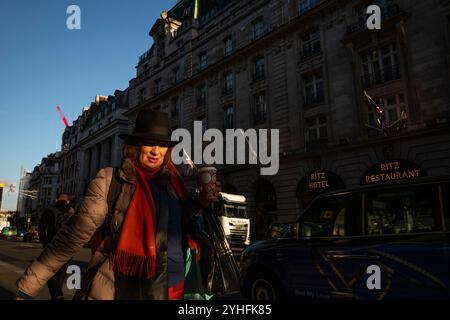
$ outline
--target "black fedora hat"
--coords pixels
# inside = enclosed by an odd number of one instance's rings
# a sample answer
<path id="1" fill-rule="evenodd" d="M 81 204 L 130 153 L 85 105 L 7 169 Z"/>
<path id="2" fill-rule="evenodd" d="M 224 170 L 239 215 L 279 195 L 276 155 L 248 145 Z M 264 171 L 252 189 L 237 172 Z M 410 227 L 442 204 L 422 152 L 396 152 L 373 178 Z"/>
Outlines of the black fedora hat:
<path id="1" fill-rule="evenodd" d="M 120 134 L 119 137 L 123 139 L 127 139 L 129 144 L 130 143 L 134 144 L 139 143 L 151 143 L 160 142 L 165 143 L 171 146 L 175 145 L 177 143 L 171 141 L 171 132 L 169 122 L 168 114 L 163 112 L 151 110 L 152 109 L 144 109 L 139 112 L 136 119 L 134 130 L 132 134 Z"/>

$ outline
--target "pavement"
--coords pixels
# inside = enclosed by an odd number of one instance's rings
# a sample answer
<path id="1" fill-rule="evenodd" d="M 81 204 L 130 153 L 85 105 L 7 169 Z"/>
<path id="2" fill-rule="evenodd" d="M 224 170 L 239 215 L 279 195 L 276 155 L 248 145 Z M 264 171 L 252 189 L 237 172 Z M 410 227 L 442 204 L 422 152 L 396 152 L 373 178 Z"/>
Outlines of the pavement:
<path id="1" fill-rule="evenodd" d="M 16 240 L 0 240 L 0 300 L 10 300 L 14 299 L 17 292 L 17 288 L 15 283 L 30 263 L 39 256 L 43 249 L 41 243 L 28 243 Z M 82 272 L 86 267 L 91 256 L 91 252 L 89 248 L 84 248 L 73 258 L 73 264 L 78 265 Z M 216 300 L 242 300 L 244 299 L 238 291 L 224 296 L 217 296 L 212 299 Z M 49 300 L 50 297 L 47 286 L 40 291 L 35 300 Z M 76 290 L 70 290 L 65 286 L 63 290 L 65 299 L 71 300 Z"/>

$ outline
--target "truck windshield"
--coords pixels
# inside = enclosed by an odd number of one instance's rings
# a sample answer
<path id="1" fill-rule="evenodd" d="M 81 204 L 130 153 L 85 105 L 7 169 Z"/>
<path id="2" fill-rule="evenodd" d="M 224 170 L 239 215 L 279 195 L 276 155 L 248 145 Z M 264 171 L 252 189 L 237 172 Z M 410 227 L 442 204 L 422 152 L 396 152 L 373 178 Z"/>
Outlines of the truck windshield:
<path id="1" fill-rule="evenodd" d="M 246 208 L 242 206 L 228 205 L 224 205 L 224 214 L 226 217 L 243 218 L 247 218 L 247 215 Z"/>

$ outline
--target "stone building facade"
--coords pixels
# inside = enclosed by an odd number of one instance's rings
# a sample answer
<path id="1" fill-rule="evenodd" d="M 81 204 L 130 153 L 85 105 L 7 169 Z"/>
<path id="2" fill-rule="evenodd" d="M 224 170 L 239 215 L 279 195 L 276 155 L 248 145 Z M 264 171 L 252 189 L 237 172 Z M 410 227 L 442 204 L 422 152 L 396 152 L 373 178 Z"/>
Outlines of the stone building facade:
<path id="1" fill-rule="evenodd" d="M 19 195 L 17 199 L 17 209 L 18 215 L 21 219 L 22 218 L 26 216 L 26 201 L 27 203 L 26 197 L 22 194 L 24 190 L 25 191 L 29 189 L 30 180 L 31 178 L 32 172 L 24 169 L 22 169 L 21 174 L 21 176 L 19 184 Z"/>
<path id="2" fill-rule="evenodd" d="M 89 182 L 96 174 L 99 169 L 110 166 L 119 166 L 121 158 L 121 141 L 119 134 L 126 132 L 128 125 L 128 120 L 122 113 L 128 109 L 128 90 L 122 91 L 117 90 L 113 96 L 96 96 L 95 101 L 91 103 L 90 107 L 85 107 L 81 115 L 74 121 L 72 125 L 66 128 L 62 138 L 62 148 L 63 152 L 62 161 L 63 168 L 61 174 L 61 190 L 70 194 L 73 198 L 75 203 L 79 204 L 83 196 L 85 190 Z"/>
<path id="3" fill-rule="evenodd" d="M 60 191 L 61 152 L 57 152 L 48 155 L 42 159 L 40 164 L 34 167 L 33 171 L 29 171 L 23 170 L 20 182 L 17 209 L 18 214 L 16 218 L 23 219 L 25 227 L 36 226 L 38 223 L 44 209 L 52 205 L 57 195 Z"/>
<path id="4" fill-rule="evenodd" d="M 154 40 L 153 47 L 139 58 L 135 76 L 129 83 L 129 109 L 125 114 L 131 118 L 129 130 L 138 111 L 145 107 L 169 112 L 173 128 L 188 128 L 192 133 L 194 121 L 202 121 L 203 128 L 259 128 L 280 129 L 280 168 L 277 175 L 260 177 L 258 166 L 218 166 L 226 190 L 244 194 L 249 202 L 249 211 L 255 222 L 256 233 L 262 234 L 271 222 L 291 222 L 311 199 L 311 177 L 327 174 L 335 177 L 336 187 L 348 187 L 360 185 L 366 172 L 378 162 L 402 160 L 414 163 L 430 176 L 450 175 L 450 90 L 449 30 L 450 10 L 449 1 L 365 0 L 285 0 L 217 1 L 183 0 L 154 23 L 149 33 Z M 366 7 L 375 3 L 381 7 L 382 30 L 367 30 Z M 383 108 L 385 123 L 381 129 L 375 107 L 366 102 L 364 91 Z"/>

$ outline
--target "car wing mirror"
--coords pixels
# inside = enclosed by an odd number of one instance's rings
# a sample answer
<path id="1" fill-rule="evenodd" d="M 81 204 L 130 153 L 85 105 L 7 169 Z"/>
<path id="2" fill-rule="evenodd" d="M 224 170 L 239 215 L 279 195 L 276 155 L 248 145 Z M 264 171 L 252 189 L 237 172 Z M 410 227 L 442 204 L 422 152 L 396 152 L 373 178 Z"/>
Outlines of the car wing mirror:
<path id="1" fill-rule="evenodd" d="M 293 224 L 290 227 L 290 232 L 289 232 L 291 237 L 294 238 L 299 238 L 300 234 L 299 233 L 300 227 L 300 223 L 297 222 Z"/>
<path id="2" fill-rule="evenodd" d="M 306 223 L 302 225 L 301 232 L 301 236 L 304 237 L 311 237 L 312 232 L 312 228 Z"/>

